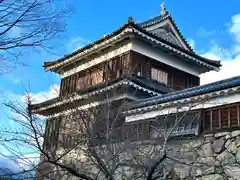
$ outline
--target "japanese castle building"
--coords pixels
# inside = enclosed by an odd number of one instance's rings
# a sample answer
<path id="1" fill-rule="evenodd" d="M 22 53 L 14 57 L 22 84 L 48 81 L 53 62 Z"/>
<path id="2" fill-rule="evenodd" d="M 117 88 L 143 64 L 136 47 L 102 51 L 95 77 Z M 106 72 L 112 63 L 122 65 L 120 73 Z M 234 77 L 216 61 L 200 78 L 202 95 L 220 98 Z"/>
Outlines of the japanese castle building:
<path id="1" fill-rule="evenodd" d="M 54 145 L 54 141 L 51 137 L 55 139 L 59 134 L 60 117 L 67 116 L 71 113 L 73 109 L 86 109 L 103 105 L 106 99 L 106 93 L 108 93 L 108 100 L 114 104 L 113 113 L 120 102 L 125 101 L 129 103 L 123 108 L 118 126 L 124 124 L 124 129 L 116 133 L 116 137 L 129 138 L 133 141 L 154 138 L 155 134 L 152 128 L 155 122 L 152 120 L 158 118 L 160 122 L 165 116 L 179 112 L 185 112 L 191 106 L 190 113 L 177 126 L 172 133 L 171 137 L 188 137 L 197 138 L 206 134 L 215 134 L 223 131 L 230 133 L 234 131 L 236 133 L 240 126 L 240 77 L 235 77 L 204 85 L 200 85 L 200 74 L 212 71 L 218 71 L 221 66 L 220 61 L 209 59 L 198 55 L 190 46 L 184 38 L 170 14 L 163 5 L 160 15 L 144 22 L 140 23 L 135 23 L 132 17 L 118 29 L 96 41 L 76 51 L 57 60 L 44 63 L 45 71 L 50 71 L 60 74 L 62 78 L 59 97 L 47 101 L 39 104 L 32 105 L 33 112 L 47 117 L 45 146 L 50 147 Z M 96 122 L 94 127 L 96 132 L 105 134 L 104 127 L 101 122 Z M 170 119 L 167 123 L 166 128 L 172 127 L 173 122 Z M 72 138 L 64 140 L 68 141 Z"/>

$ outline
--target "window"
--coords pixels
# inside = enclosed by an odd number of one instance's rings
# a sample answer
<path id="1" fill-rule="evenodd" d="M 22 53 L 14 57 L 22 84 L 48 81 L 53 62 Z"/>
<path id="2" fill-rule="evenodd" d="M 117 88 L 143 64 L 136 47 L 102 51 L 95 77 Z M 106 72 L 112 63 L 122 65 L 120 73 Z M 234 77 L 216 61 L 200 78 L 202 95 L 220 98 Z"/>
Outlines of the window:
<path id="1" fill-rule="evenodd" d="M 235 127 L 239 126 L 240 124 L 239 110 L 239 106 L 238 104 L 234 104 L 227 107 L 225 106 L 219 107 L 214 109 L 210 109 L 204 112 L 204 129 L 207 130 L 215 130 L 220 128 Z"/>
<path id="2" fill-rule="evenodd" d="M 168 80 L 168 74 L 165 72 L 161 70 L 154 68 L 152 68 L 151 71 L 151 77 L 152 79 L 157 81 L 161 83 L 167 84 Z"/>

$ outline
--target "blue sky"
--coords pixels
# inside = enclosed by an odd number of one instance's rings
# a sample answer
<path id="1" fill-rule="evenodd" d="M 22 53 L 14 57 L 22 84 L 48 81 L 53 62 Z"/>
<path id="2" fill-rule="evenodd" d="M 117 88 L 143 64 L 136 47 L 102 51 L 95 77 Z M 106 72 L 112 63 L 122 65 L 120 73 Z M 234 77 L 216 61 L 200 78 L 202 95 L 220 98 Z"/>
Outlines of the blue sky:
<path id="1" fill-rule="evenodd" d="M 61 39 L 61 44 L 54 44 L 55 48 L 51 50 L 57 55 L 40 52 L 27 54 L 21 57 L 28 65 L 27 67 L 20 67 L 7 74 L 0 76 L 0 92 L 4 93 L 4 97 L 8 97 L 14 100 L 22 100 L 26 89 L 31 91 L 38 101 L 53 97 L 55 92 L 51 85 L 59 84 L 59 76 L 52 73 L 45 73 L 42 66 L 44 61 L 49 60 L 53 60 L 66 54 L 88 43 L 98 39 L 105 34 L 108 34 L 126 22 L 129 16 L 133 16 L 136 23 L 140 22 L 160 14 L 160 5 L 163 1 L 157 0 L 148 1 L 144 0 L 139 0 L 131 1 L 127 0 L 115 1 L 106 0 L 102 1 L 76 0 L 72 0 L 75 10 L 74 14 L 66 20 L 68 27 L 63 39 Z M 219 73 L 212 72 L 202 76 L 202 82 L 205 83 L 236 75 L 238 75 L 238 71 L 237 67 L 240 66 L 240 15 L 239 0 L 230 0 L 226 1 L 212 0 L 203 0 L 199 1 L 187 0 L 167 0 L 163 2 L 177 24 L 181 32 L 199 54 L 216 59 L 223 59 L 223 69 Z M 0 124 L 11 125 L 11 121 L 4 115 L 9 113 L 5 110 L 0 116 Z"/>
<path id="2" fill-rule="evenodd" d="M 1 89 L 18 94 L 24 93 L 26 87 L 35 93 L 48 90 L 51 84 L 59 83 L 59 77 L 51 73 L 45 73 L 42 66 L 44 61 L 47 60 L 55 59 L 64 55 L 79 47 L 92 41 L 96 40 L 105 34 L 109 34 L 114 30 L 127 21 L 128 16 L 133 16 L 135 21 L 140 22 L 160 14 L 160 5 L 162 1 L 158 0 L 151 0 L 150 3 L 145 0 L 131 1 L 124 0 L 114 2 L 109 0 L 99 1 L 74 1 L 72 0 L 75 10 L 74 14 L 66 20 L 68 25 L 66 33 L 61 44 L 55 46 L 53 50 L 58 56 L 52 55 L 45 53 L 33 53 L 21 58 L 28 63 L 28 67 L 20 67 L 12 72 L 0 77 Z M 239 5 L 238 7 L 239 1 L 235 0 L 224 1 L 210 0 L 212 1 L 203 0 L 199 1 L 185 0 L 178 1 L 174 0 L 165 0 L 165 6 L 172 15 L 182 33 L 190 42 L 194 42 L 194 47 L 201 55 L 209 51 L 214 44 L 225 49 L 231 49 L 236 43 L 236 39 L 229 31 L 232 21 L 232 17 L 240 12 Z"/>

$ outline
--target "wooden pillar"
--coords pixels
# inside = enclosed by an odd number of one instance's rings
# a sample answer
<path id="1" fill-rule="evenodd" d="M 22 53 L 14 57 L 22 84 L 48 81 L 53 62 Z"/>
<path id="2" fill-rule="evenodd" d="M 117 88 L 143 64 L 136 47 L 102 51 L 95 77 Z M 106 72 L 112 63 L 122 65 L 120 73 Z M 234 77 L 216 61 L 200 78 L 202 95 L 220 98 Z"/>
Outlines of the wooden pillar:
<path id="1" fill-rule="evenodd" d="M 218 111 L 219 121 L 219 128 L 221 128 L 221 111 L 220 107 Z"/>
<path id="2" fill-rule="evenodd" d="M 62 96 L 63 92 L 64 83 L 64 79 L 61 79 L 60 90 L 60 96 Z"/>
<path id="3" fill-rule="evenodd" d="M 212 124 L 212 110 L 210 110 L 210 125 L 211 131 L 213 129 Z"/>
<path id="4" fill-rule="evenodd" d="M 206 130 L 205 121 L 205 113 L 207 112 L 202 111 L 203 116 L 202 117 L 202 121 L 203 125 L 202 123 L 203 127 L 204 132 Z"/>
<path id="5" fill-rule="evenodd" d="M 228 127 L 232 126 L 231 125 L 230 120 L 230 108 L 228 108 Z"/>
<path id="6" fill-rule="evenodd" d="M 237 105 L 237 114 L 238 126 L 240 126 L 240 118 L 239 115 L 240 117 L 239 110 L 239 105 Z"/>

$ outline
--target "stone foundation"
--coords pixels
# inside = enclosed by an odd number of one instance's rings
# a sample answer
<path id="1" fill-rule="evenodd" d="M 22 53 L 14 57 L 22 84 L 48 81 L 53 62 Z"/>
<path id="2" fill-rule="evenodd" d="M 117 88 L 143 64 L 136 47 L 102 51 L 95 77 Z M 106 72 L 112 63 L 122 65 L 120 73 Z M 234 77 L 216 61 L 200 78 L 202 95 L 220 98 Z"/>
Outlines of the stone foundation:
<path id="1" fill-rule="evenodd" d="M 171 140 L 167 145 L 167 156 L 172 158 L 167 159 L 159 166 L 160 170 L 164 172 L 162 179 L 168 179 L 172 172 L 178 176 L 174 179 L 213 180 L 223 180 L 227 179 L 232 180 L 240 180 L 240 130 L 238 131 L 228 132 L 224 132 L 213 134 L 207 134 L 201 137 L 193 139 Z M 118 157 L 117 161 L 126 164 L 123 166 L 119 166 L 115 174 L 116 179 L 126 179 L 127 175 L 131 176 L 137 172 L 142 172 L 140 168 L 133 165 L 148 165 L 154 161 L 159 155 L 161 147 L 161 143 L 152 145 L 151 143 L 137 143 L 135 144 L 127 145 L 123 152 Z M 65 159 L 69 162 L 75 161 L 75 167 L 81 170 L 85 169 L 89 173 L 94 173 L 98 172 L 98 168 L 85 158 L 82 158 L 83 154 L 74 155 L 77 151 L 74 153 L 70 153 L 70 157 Z M 102 153 L 102 159 L 111 157 L 106 153 Z M 119 144 L 116 148 L 123 146 L 123 144 Z M 68 177 L 65 179 L 74 179 L 74 177 Z M 135 150 L 137 145 L 138 152 Z"/>
<path id="2" fill-rule="evenodd" d="M 221 133 L 205 135 L 204 139 L 204 143 L 202 147 L 197 151 L 197 155 L 196 163 L 194 163 L 193 171 L 191 172 L 193 176 L 195 176 L 197 180 L 215 180 L 231 179 L 240 180 L 240 131 L 235 131 L 231 132 L 221 132 Z"/>

